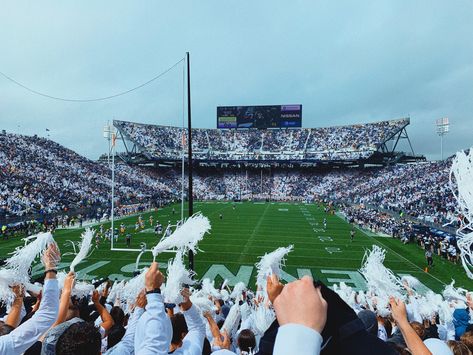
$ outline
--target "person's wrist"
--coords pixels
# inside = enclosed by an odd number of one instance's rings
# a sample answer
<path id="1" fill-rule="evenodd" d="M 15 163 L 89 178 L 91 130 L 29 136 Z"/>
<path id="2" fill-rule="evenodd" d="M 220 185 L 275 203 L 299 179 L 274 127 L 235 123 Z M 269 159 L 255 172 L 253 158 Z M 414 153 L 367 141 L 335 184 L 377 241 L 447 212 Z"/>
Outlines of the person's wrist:
<path id="1" fill-rule="evenodd" d="M 192 302 L 189 300 L 186 302 L 181 303 L 181 305 L 180 305 L 182 310 L 185 311 L 189 310 L 192 306 Z"/>
<path id="2" fill-rule="evenodd" d="M 57 265 L 54 263 L 46 263 L 45 265 L 44 263 L 45 269 L 45 270 L 56 269 Z"/>
<path id="3" fill-rule="evenodd" d="M 396 320 L 396 322 L 399 327 L 399 328 L 403 328 L 407 326 L 411 326 L 410 325 L 407 319 L 407 318 L 403 318 L 399 320 Z"/>
<path id="4" fill-rule="evenodd" d="M 46 268 L 46 270 L 44 274 L 45 278 L 45 280 L 51 279 L 55 279 L 57 274 L 57 270 L 54 268 Z"/>

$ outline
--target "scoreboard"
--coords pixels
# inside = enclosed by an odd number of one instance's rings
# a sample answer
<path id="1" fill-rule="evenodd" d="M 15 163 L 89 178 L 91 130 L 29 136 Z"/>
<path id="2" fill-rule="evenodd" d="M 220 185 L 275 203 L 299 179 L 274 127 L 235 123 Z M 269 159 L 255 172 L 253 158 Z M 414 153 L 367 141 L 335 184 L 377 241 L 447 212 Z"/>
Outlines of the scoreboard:
<path id="1" fill-rule="evenodd" d="M 302 105 L 298 104 L 292 104 L 290 105 L 280 105 L 250 106 L 225 106 L 217 107 L 217 128 L 277 128 L 302 127 Z"/>

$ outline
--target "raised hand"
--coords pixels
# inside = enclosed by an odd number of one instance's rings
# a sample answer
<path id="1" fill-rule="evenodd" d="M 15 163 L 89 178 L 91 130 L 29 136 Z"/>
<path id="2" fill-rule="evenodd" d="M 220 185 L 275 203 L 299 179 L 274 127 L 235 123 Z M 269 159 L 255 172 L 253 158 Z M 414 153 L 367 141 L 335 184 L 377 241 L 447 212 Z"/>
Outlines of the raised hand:
<path id="1" fill-rule="evenodd" d="M 140 292 L 137 297 L 135 306 L 141 308 L 145 308 L 147 304 L 146 294 L 145 290 L 144 290 Z"/>
<path id="2" fill-rule="evenodd" d="M 395 297 L 390 297 L 389 301 L 392 315 L 396 323 L 400 324 L 404 322 L 407 322 L 407 312 L 405 304 L 402 300 L 394 298 Z"/>
<path id="3" fill-rule="evenodd" d="M 321 294 L 320 288 L 314 288 L 313 281 L 309 276 L 305 276 L 301 279 L 285 285 L 279 296 L 274 300 L 274 306 L 278 321 L 281 326 L 286 324 L 293 323 L 303 325 L 313 329 L 321 333 L 325 325 L 327 316 L 327 303 L 324 299 Z"/>
<path id="4" fill-rule="evenodd" d="M 164 276 L 159 270 L 158 264 L 157 262 L 153 262 L 150 267 L 146 273 L 145 278 L 145 285 L 146 291 L 151 291 L 155 289 L 159 289 L 164 281 Z"/>
<path id="5" fill-rule="evenodd" d="M 274 301 L 279 295 L 282 291 L 284 287 L 284 286 L 279 280 L 277 276 L 278 275 L 273 274 L 272 275 L 267 277 L 267 291 L 269 299 L 271 303 L 274 303 Z"/>
<path id="6" fill-rule="evenodd" d="M 55 269 L 57 266 L 61 258 L 60 257 L 60 252 L 58 248 L 56 243 L 51 243 L 46 250 L 43 255 L 42 259 L 43 265 L 44 265 L 46 270 Z"/>
<path id="7" fill-rule="evenodd" d="M 72 271 L 70 271 L 67 275 L 64 282 L 63 291 L 71 291 L 73 287 L 75 280 L 75 273 Z"/>
<path id="8" fill-rule="evenodd" d="M 192 303 L 190 300 L 190 291 L 188 288 L 184 288 L 181 292 L 181 296 L 182 295 L 184 300 L 180 305 L 181 308 L 184 312 L 192 307 Z"/>
<path id="9" fill-rule="evenodd" d="M 100 296 L 98 291 L 96 290 L 94 290 L 92 294 L 92 301 L 94 304 L 98 304 L 100 300 Z"/>

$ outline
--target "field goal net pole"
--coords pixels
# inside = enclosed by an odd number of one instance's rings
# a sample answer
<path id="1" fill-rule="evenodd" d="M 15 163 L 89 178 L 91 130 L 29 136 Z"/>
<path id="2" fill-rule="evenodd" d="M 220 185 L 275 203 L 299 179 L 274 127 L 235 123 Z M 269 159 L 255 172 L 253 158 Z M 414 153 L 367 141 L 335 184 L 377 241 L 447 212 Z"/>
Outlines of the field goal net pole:
<path id="1" fill-rule="evenodd" d="M 189 52 L 186 52 L 187 76 L 187 97 L 188 131 L 188 189 L 188 211 L 189 217 L 193 215 L 193 183 L 192 148 L 192 138 L 191 111 L 191 101 L 190 78 L 190 56 Z M 192 250 L 189 250 L 188 259 L 189 269 L 193 271 L 194 269 L 194 254 Z"/>
<path id="2" fill-rule="evenodd" d="M 114 209 L 115 187 L 115 155 L 116 149 L 115 149 L 117 134 L 115 127 L 110 122 L 103 128 L 103 134 L 104 138 L 108 140 L 108 148 L 107 161 L 109 169 L 111 169 L 111 209 L 110 213 L 111 225 L 111 231 L 110 235 L 111 241 L 111 250 L 114 250 L 114 246 L 113 244 L 115 235 L 114 234 Z"/>
<path id="3" fill-rule="evenodd" d="M 111 251 L 138 252 L 142 253 L 150 249 L 143 250 L 143 246 L 140 248 L 114 248 L 114 238 L 115 234 L 114 227 L 114 209 L 115 187 L 115 142 L 117 138 L 117 132 L 113 124 L 108 123 L 104 128 L 104 136 L 109 142 L 108 158 L 109 168 L 111 168 L 112 181 L 111 182 L 111 231 Z M 189 216 L 193 216 L 193 187 L 192 158 L 191 107 L 190 82 L 190 57 L 189 52 L 186 52 L 185 61 L 187 65 L 187 103 L 188 125 L 187 129 L 188 137 L 187 141 L 188 155 L 188 212 Z M 183 148 L 182 165 L 182 185 L 181 218 L 182 222 L 184 219 L 184 175 L 185 157 L 184 150 Z M 189 268 L 194 271 L 194 256 L 192 251 L 189 251 Z M 183 114 L 183 144 L 184 142 L 184 112 Z M 167 250 L 164 252 L 176 252 L 176 250 Z M 185 70 L 183 70 L 183 83 L 184 81 L 184 74 Z M 112 155 L 111 160 L 111 167 L 110 164 L 110 154 Z M 183 109 L 185 99 L 183 97 Z"/>
<path id="4" fill-rule="evenodd" d="M 185 192 L 185 150 L 186 146 L 185 137 L 185 73 L 186 69 L 184 64 L 182 70 L 182 128 L 181 151 L 182 156 L 181 159 L 181 221 L 184 221 L 184 214 Z"/>

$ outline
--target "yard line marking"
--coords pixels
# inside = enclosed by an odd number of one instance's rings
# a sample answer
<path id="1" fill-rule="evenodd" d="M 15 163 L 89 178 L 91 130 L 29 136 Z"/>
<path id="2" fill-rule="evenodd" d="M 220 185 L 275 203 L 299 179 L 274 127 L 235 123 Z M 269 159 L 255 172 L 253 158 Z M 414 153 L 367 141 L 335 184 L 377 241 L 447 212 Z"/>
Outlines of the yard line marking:
<path id="1" fill-rule="evenodd" d="M 340 248 L 336 247 L 325 247 L 325 250 L 330 254 L 336 253 L 340 253 L 342 252 Z"/>
<path id="2" fill-rule="evenodd" d="M 238 260 L 241 261 L 248 252 L 255 236 L 268 210 L 269 204 L 267 204 L 265 209 L 263 213 L 257 223 L 252 233 L 248 239 L 243 250 L 240 255 Z"/>

